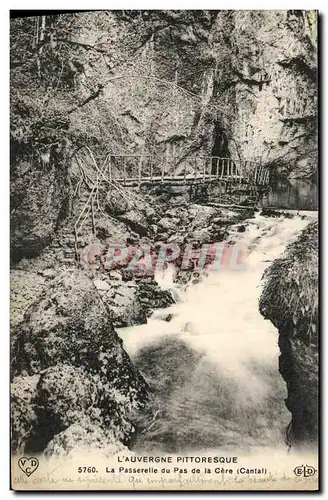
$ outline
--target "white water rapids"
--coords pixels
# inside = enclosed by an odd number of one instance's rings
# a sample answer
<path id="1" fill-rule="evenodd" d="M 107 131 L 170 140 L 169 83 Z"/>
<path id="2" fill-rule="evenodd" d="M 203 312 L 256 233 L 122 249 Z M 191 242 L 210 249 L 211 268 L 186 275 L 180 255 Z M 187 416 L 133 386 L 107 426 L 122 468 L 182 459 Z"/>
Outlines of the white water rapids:
<path id="1" fill-rule="evenodd" d="M 190 285 L 183 293 L 177 289 L 180 296 L 180 302 L 167 309 L 155 312 L 146 325 L 125 328 L 118 331 L 126 350 L 154 391 L 151 402 L 155 414 L 149 423 L 149 427 L 138 436 L 133 449 L 144 452 L 184 452 L 188 450 L 204 451 L 215 448 L 227 451 L 284 447 L 285 431 L 291 417 L 284 404 L 287 393 L 285 384 L 278 371 L 278 332 L 270 322 L 262 317 L 258 309 L 258 304 L 262 286 L 261 278 L 265 269 L 271 262 L 282 254 L 286 246 L 294 240 L 311 219 L 311 213 L 305 220 L 298 216 L 289 219 L 283 217 L 271 218 L 258 215 L 246 222 L 246 231 L 240 234 L 235 229 L 231 235 L 233 239 L 243 250 L 246 269 L 240 270 L 225 268 L 211 273 L 199 283 Z M 173 288 L 172 272 L 168 271 L 165 276 L 158 276 L 157 280 L 163 288 Z M 169 314 L 173 315 L 170 321 L 163 319 Z"/>

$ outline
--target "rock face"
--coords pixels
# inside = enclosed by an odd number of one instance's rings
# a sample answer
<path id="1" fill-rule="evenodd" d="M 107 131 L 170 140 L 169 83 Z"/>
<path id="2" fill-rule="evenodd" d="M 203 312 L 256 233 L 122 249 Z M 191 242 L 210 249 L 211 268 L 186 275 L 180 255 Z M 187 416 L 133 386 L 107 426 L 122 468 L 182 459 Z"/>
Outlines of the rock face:
<path id="1" fill-rule="evenodd" d="M 78 432 L 82 437 L 90 426 L 99 427 L 98 436 L 103 432 L 107 442 L 115 442 L 128 443 L 135 430 L 129 420 L 129 415 L 147 399 L 147 385 L 132 364 L 112 326 L 109 311 L 90 279 L 80 272 L 76 271 L 69 274 L 63 272 L 53 281 L 45 295 L 29 309 L 24 319 L 12 336 L 12 364 L 13 386 L 17 389 L 13 393 L 13 427 L 17 432 L 12 446 L 36 452 L 44 451 L 50 441 L 56 438 L 55 443 L 48 446 L 58 449 L 59 444 L 65 445 L 66 437 L 55 437 L 62 432 L 73 437 Z M 15 396 L 23 391 L 25 387 L 31 387 L 24 396 Z M 29 415 L 25 410 L 20 411 L 20 407 L 29 409 Z M 107 428 L 111 428 L 111 437 L 108 436 Z M 83 425 L 79 431 L 80 422 L 89 422 Z M 39 381 L 35 384 L 31 384 L 35 377 Z"/>
<path id="2" fill-rule="evenodd" d="M 281 355 L 279 361 L 279 370 L 287 384 L 288 394 L 286 405 L 292 416 L 290 432 L 288 438 L 291 445 L 299 446 L 312 444 L 316 445 L 318 438 L 319 386 L 319 357 L 317 345 L 306 345 L 301 341 L 297 339 L 293 339 L 288 343 L 287 339 L 291 332 L 280 330 L 279 335 L 279 346 L 281 351 Z"/>
<path id="3" fill-rule="evenodd" d="M 116 271 L 111 271 L 109 276 L 105 276 L 103 280 L 94 280 L 102 300 L 107 306 L 110 312 L 110 317 L 112 322 L 115 327 L 123 327 L 146 323 L 148 318 L 154 309 L 167 307 L 174 303 L 171 293 L 169 291 L 161 289 L 152 277 L 148 277 L 143 275 L 141 280 L 137 283 L 133 280 L 124 282 L 117 280 L 112 280 L 112 275 Z"/>
<path id="4" fill-rule="evenodd" d="M 78 440 L 81 447 L 100 446 L 110 454 L 117 446 L 128 444 L 134 431 L 129 415 L 147 399 L 147 385 L 125 352 L 113 327 L 146 322 L 154 307 L 165 307 L 173 302 L 170 292 L 161 290 L 152 279 L 136 285 L 134 277 L 123 269 L 108 270 L 109 278 L 99 277 L 100 254 L 90 276 L 76 269 L 73 227 L 84 209 L 98 174 L 79 145 L 91 144 L 100 167 L 110 151 L 111 170 L 137 174 L 139 169 L 159 176 L 162 164 L 178 173 L 182 157 L 189 156 L 188 173 L 197 171 L 199 156 L 222 156 L 260 161 L 292 177 L 310 177 L 316 168 L 316 15 L 312 12 L 290 11 L 99 11 L 68 15 L 63 33 L 72 40 L 68 55 L 64 44 L 43 53 L 44 81 L 36 95 L 28 92 L 13 128 L 11 180 L 11 252 L 13 261 L 21 265 L 12 272 L 12 300 L 13 448 L 19 450 L 66 454 Z M 99 194 L 101 209 L 95 202 L 96 221 L 91 210 L 83 227 L 79 227 L 80 250 L 89 243 L 90 235 L 103 243 L 113 241 L 141 245 L 143 237 L 159 243 L 176 242 L 181 247 L 190 242 L 223 241 L 230 223 L 241 221 L 239 215 L 191 203 L 201 203 L 210 195 L 205 188 L 172 186 L 143 187 L 145 196 L 108 182 Z M 290 325 L 279 325 L 282 356 L 280 369 L 288 385 L 288 404 L 292 414 L 295 439 L 314 435 L 315 392 L 317 344 L 291 335 Z M 58 80 L 58 60 L 63 61 L 66 73 L 74 60 L 80 68 L 68 72 L 47 104 L 55 118 L 66 118 L 62 125 L 50 121 L 44 113 L 44 97 Z M 34 88 L 35 62 L 26 71 L 26 80 L 16 75 L 18 102 L 26 87 Z M 25 126 L 40 125 L 47 130 L 46 138 L 36 129 L 20 138 Z M 30 33 L 21 27 L 16 34 L 12 48 L 14 53 L 21 33 Z M 72 112 L 71 105 L 78 94 L 80 105 Z M 122 151 L 131 155 L 123 166 Z M 154 165 L 149 162 L 149 154 L 159 159 Z M 89 188 L 81 192 L 82 177 Z M 98 86 L 99 91 L 90 95 L 90 89 Z M 149 196 L 157 199 L 152 207 Z M 232 197 L 220 201 L 231 203 Z M 51 25 L 47 23 L 47 39 Z"/>
<path id="5" fill-rule="evenodd" d="M 279 345 L 281 354 L 279 360 L 279 370 L 287 385 L 288 395 L 286 405 L 292 416 L 291 424 L 288 438 L 291 445 L 315 444 L 317 440 L 318 428 L 318 387 L 319 367 L 318 303 L 318 223 L 312 223 L 303 232 L 297 241 L 289 247 L 286 254 L 281 258 L 276 260 L 266 272 L 266 283 L 260 301 L 260 310 L 264 317 L 270 319 L 279 331 Z"/>
<path id="6" fill-rule="evenodd" d="M 316 116 L 317 68 L 316 13 L 312 11 L 236 11 L 233 15 L 231 40 L 233 55 L 230 60 L 231 73 L 226 83 L 229 88 L 220 90 L 219 95 L 225 102 L 225 110 L 232 119 L 224 120 L 224 132 L 221 139 L 223 143 L 226 138 L 231 156 L 236 158 L 240 157 L 261 162 L 276 168 L 290 177 L 309 177 L 317 171 L 317 127 Z M 217 85 L 223 87 L 221 72 L 217 72 Z"/>
<path id="7" fill-rule="evenodd" d="M 97 39 L 107 55 L 94 61 L 95 53 L 89 50 L 76 53 L 82 74 L 74 80 L 75 90 L 82 98 L 90 96 L 90 88 L 99 83 L 103 88 L 97 97 L 75 111 L 73 123 L 67 123 L 64 134 L 73 136 L 72 151 L 77 143 L 87 143 L 85 128 L 96 143 L 111 144 L 111 154 L 121 154 L 122 149 L 131 155 L 124 165 L 128 173 L 139 169 L 158 175 L 164 162 L 167 168 L 179 174 L 181 159 L 187 156 L 195 158 L 187 166 L 191 173 L 201 167 L 196 163 L 200 156 L 221 156 L 259 161 L 291 177 L 315 177 L 317 161 L 316 84 L 317 17 L 314 11 L 287 11 L 195 11 L 177 12 L 163 11 L 87 13 L 80 13 L 71 18 L 71 39 L 92 46 Z M 12 141 L 11 196 L 11 256 L 14 261 L 37 255 L 51 241 L 60 221 L 68 213 L 69 173 L 74 171 L 74 160 L 67 164 L 65 151 L 55 151 L 49 138 L 49 157 L 41 152 L 40 159 L 31 161 L 29 150 Z M 133 201 L 114 189 L 103 203 L 110 215 L 121 217 L 122 222 L 141 236 L 147 235 L 151 217 L 135 213 Z M 112 157 L 112 170 L 123 169 L 122 157 Z M 112 236 L 105 223 L 96 236 Z M 153 155 L 159 160 L 151 166 L 146 155 Z M 189 195 L 178 191 L 176 197 L 186 200 Z M 162 190 L 163 202 L 173 197 Z M 143 160 L 133 160 L 133 155 L 144 155 Z M 72 106 L 68 97 L 67 110 Z"/>
<path id="8" fill-rule="evenodd" d="M 13 269 L 10 276 L 10 296 L 11 294 L 10 302 L 11 328 L 14 329 L 22 322 L 25 313 L 28 308 L 29 307 L 38 300 L 44 291 L 46 285 L 44 278 L 35 272 Z"/>
<path id="9" fill-rule="evenodd" d="M 50 159 L 50 163 L 42 168 L 22 161 L 12 167 L 11 178 L 11 257 L 13 261 L 18 261 L 24 257 L 36 257 L 50 243 L 60 222 L 68 214 L 69 198 L 69 185 L 67 179 L 67 165 L 62 157 L 58 155 Z"/>
<path id="10" fill-rule="evenodd" d="M 33 428 L 37 426 L 37 416 L 35 411 L 37 399 L 37 391 L 36 387 L 39 380 L 39 375 L 27 376 L 20 375 L 15 377 L 11 385 L 11 427 L 12 449 L 18 452 L 24 451 L 25 446 L 30 438 L 33 431 Z"/>
<path id="11" fill-rule="evenodd" d="M 149 30 L 153 22 L 159 30 L 135 57 L 133 66 L 126 65 L 124 79 L 118 78 L 105 87 L 100 106 L 106 109 L 106 101 L 114 102 L 125 130 L 131 152 L 139 154 L 155 154 L 166 158 L 168 168 L 180 169 L 178 162 L 175 166 L 172 157 L 211 155 L 259 161 L 276 169 L 290 177 L 311 177 L 317 170 L 317 119 L 317 15 L 315 11 L 276 10 L 240 11 L 205 11 L 178 13 L 173 15 L 169 12 L 145 13 L 138 19 L 132 14 L 121 16 L 113 15 L 107 29 L 112 33 L 112 50 L 121 55 L 120 37 L 125 38 L 128 47 L 136 35 L 134 30 L 139 27 L 140 33 Z M 97 35 L 103 37 L 99 14 L 82 34 L 92 42 Z M 102 76 L 108 69 L 104 61 L 97 66 L 97 77 Z M 84 61 L 88 76 L 95 74 L 89 61 Z M 142 168 L 149 170 L 149 165 L 145 159 Z M 196 164 L 190 164 L 191 172 Z M 123 73 L 119 68 L 118 76 Z"/>

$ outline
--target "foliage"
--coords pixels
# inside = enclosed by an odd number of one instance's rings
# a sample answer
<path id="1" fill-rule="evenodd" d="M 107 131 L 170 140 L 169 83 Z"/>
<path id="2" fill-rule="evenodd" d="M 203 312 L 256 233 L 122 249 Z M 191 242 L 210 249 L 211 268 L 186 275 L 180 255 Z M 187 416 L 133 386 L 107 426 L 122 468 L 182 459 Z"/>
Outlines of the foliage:
<path id="1" fill-rule="evenodd" d="M 212 69 L 214 64 L 213 31 L 218 14 L 213 11 L 122 11 L 85 12 L 13 19 L 11 23 L 11 143 L 14 163 L 23 156 L 31 157 L 32 152 L 44 153 L 68 138 L 75 146 L 87 143 L 100 145 L 104 152 L 110 151 L 118 153 L 152 150 L 155 143 L 163 140 L 155 137 L 160 127 L 170 127 L 172 110 L 177 110 L 178 120 L 187 120 L 195 112 L 198 135 L 208 117 L 207 112 L 211 95 L 204 104 L 204 76 L 206 88 L 207 71 Z M 131 127 L 131 121 L 138 125 L 138 118 L 131 108 L 147 111 L 139 127 Z"/>
<path id="2" fill-rule="evenodd" d="M 72 84 L 72 71 L 69 64 L 69 55 L 64 43 L 57 43 L 54 38 L 54 33 L 63 33 L 70 29 L 70 17 L 60 16 L 48 16 L 13 19 L 11 25 L 11 140 L 13 160 L 18 159 L 25 155 L 29 155 L 35 150 L 44 152 L 63 138 L 68 127 L 67 109 L 74 102 L 75 90 Z"/>

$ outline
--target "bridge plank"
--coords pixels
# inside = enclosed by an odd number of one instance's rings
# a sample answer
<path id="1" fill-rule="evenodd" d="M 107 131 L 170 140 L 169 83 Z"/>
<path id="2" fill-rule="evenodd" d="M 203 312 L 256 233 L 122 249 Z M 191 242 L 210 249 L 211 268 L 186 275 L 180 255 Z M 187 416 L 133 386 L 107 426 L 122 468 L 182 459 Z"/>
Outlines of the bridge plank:
<path id="1" fill-rule="evenodd" d="M 176 165 L 183 162 L 178 158 L 174 158 L 174 162 L 170 162 L 167 155 L 159 158 L 146 155 L 139 156 L 135 155 L 127 155 L 115 156 L 111 155 L 108 160 L 109 179 L 121 182 L 125 185 L 146 182 L 154 183 L 175 181 L 189 183 L 193 181 L 198 182 L 209 182 L 218 181 L 239 182 L 239 187 L 243 184 L 251 184 L 261 186 L 269 184 L 269 168 L 248 160 L 234 160 L 230 158 L 212 157 L 187 157 L 183 159 L 184 165 L 176 175 Z M 126 157 L 132 158 L 138 168 L 137 175 L 127 174 Z M 115 168 L 112 159 L 117 159 L 122 168 Z M 156 167 L 156 160 L 158 161 L 160 169 L 158 175 L 154 171 Z M 144 169 L 145 162 L 145 158 L 149 159 L 149 168 Z M 188 175 L 188 164 L 193 166 L 193 172 Z"/>

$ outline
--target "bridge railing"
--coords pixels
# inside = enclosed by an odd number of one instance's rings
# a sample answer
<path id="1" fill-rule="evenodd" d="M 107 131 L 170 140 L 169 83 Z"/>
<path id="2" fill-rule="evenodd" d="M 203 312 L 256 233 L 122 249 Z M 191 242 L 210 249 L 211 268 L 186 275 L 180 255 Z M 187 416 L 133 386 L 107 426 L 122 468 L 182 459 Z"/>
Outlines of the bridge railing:
<path id="1" fill-rule="evenodd" d="M 133 183 L 139 185 L 144 182 L 156 183 L 160 182 L 169 181 L 191 182 L 196 180 L 205 182 L 207 181 L 224 180 L 242 183 L 248 183 L 265 186 L 269 184 L 269 168 L 253 161 L 245 160 L 236 160 L 229 158 L 225 158 L 214 156 L 189 156 L 182 158 L 170 156 L 132 155 L 110 155 L 108 158 L 108 169 L 109 179 L 119 182 L 125 185 Z"/>

